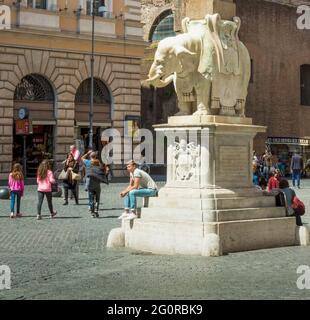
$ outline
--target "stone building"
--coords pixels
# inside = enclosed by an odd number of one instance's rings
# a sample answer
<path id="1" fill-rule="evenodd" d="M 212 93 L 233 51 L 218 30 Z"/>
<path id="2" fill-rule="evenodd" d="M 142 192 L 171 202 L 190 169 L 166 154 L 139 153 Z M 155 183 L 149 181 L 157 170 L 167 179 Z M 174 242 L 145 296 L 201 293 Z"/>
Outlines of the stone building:
<path id="1" fill-rule="evenodd" d="M 240 33 L 240 39 L 248 48 L 251 56 L 252 64 L 252 75 L 246 109 L 246 116 L 253 118 L 255 124 L 268 126 L 267 133 L 258 135 L 254 142 L 254 149 L 259 153 L 264 152 L 265 144 L 270 144 L 272 150 L 282 161 L 287 163 L 293 151 L 298 150 L 302 152 L 305 159 L 310 157 L 310 128 L 308 124 L 310 115 L 310 18 L 308 22 L 304 19 L 304 24 L 309 26 L 309 29 L 300 30 L 297 26 L 297 19 L 301 16 L 297 12 L 298 5 L 308 4 L 308 12 L 310 16 L 310 1 L 288 0 L 189 0 L 182 1 L 174 0 L 142 0 L 142 21 L 144 25 L 144 39 L 149 42 L 142 67 L 142 78 L 146 79 L 156 47 L 156 43 L 160 38 L 159 33 L 163 38 L 170 34 L 180 32 L 181 19 L 186 16 L 195 19 L 203 18 L 206 13 L 219 13 L 223 19 L 230 19 L 234 16 L 239 16 L 242 22 Z M 157 93 L 151 88 L 143 87 L 142 118 L 148 127 L 155 119 L 158 123 L 167 121 L 167 117 L 175 111 L 169 107 L 170 103 L 165 100 L 165 96 L 175 99 L 168 91 L 174 88 L 159 89 Z M 167 17 L 172 17 L 173 23 L 167 21 Z M 163 29 L 161 24 L 166 25 Z"/>
<path id="2" fill-rule="evenodd" d="M 27 176 L 34 176 L 39 162 L 45 157 L 61 161 L 65 158 L 70 146 L 78 139 L 85 148 L 88 144 L 90 83 L 91 67 L 91 37 L 92 31 L 91 0 L 23 0 L 19 1 L 5 0 L 0 2 L 3 13 L 0 17 L 0 179 L 6 179 L 14 161 L 22 161 L 25 148 L 27 156 Z M 142 36 L 141 13 L 141 4 L 139 0 L 95 0 L 96 13 L 95 22 L 94 103 L 94 144 L 99 151 L 102 146 L 100 134 L 105 128 L 116 128 L 123 134 L 124 128 L 124 120 L 129 117 L 139 118 L 141 105 L 140 62 L 144 52 L 145 43 Z M 104 12 L 98 9 L 104 5 Z"/>

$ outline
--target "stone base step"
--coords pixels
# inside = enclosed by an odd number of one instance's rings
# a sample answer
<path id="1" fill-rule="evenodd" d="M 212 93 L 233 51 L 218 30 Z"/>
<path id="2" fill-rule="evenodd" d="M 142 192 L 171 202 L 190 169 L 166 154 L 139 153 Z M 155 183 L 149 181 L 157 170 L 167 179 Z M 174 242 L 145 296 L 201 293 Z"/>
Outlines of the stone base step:
<path id="1" fill-rule="evenodd" d="M 149 208 L 176 208 L 180 209 L 184 208 L 193 209 L 211 209 L 215 210 L 228 209 L 253 208 L 272 207 L 276 206 L 275 197 L 271 196 L 260 196 L 256 197 L 243 197 L 221 198 L 208 198 L 196 199 L 188 198 L 166 197 L 150 198 L 149 203 Z"/>
<path id="2" fill-rule="evenodd" d="M 202 255 L 203 246 L 205 245 L 204 241 L 210 233 L 216 233 L 219 237 L 223 253 L 237 252 L 279 247 L 292 246 L 296 244 L 295 235 L 296 229 L 295 222 L 295 218 L 288 217 L 280 218 L 246 220 L 212 223 L 191 222 L 161 221 L 148 221 L 143 219 L 139 219 L 132 221 L 124 221 L 123 226 L 125 234 L 125 246 L 136 250 L 158 254 L 165 254 L 172 255 L 176 254 L 195 255 Z"/>
<path id="3" fill-rule="evenodd" d="M 207 210 L 191 209 L 183 208 L 179 209 L 173 208 L 143 208 L 141 214 L 141 219 L 148 221 L 181 221 L 185 222 L 189 221 L 204 222 L 218 222 L 256 219 L 277 218 L 286 217 L 286 211 L 284 207 L 265 207 L 263 208 L 242 208 L 236 209 L 214 210 Z"/>

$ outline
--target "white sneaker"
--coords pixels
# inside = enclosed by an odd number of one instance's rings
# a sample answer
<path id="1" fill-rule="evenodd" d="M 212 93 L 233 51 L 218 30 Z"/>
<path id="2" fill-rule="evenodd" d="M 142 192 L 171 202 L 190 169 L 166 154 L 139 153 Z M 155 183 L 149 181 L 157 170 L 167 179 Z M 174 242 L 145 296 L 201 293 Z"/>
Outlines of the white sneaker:
<path id="1" fill-rule="evenodd" d="M 127 212 L 123 212 L 123 214 L 119 217 L 117 218 L 120 220 L 127 218 L 129 215 L 129 213 Z"/>
<path id="2" fill-rule="evenodd" d="M 136 214 L 132 213 L 130 213 L 127 218 L 124 219 L 127 220 L 133 220 L 138 218 Z"/>

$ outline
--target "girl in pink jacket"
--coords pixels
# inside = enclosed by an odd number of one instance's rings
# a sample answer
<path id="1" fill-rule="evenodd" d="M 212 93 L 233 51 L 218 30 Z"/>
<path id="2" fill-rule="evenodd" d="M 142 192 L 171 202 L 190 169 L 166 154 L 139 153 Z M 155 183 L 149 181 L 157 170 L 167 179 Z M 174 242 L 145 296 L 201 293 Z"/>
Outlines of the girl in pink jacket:
<path id="1" fill-rule="evenodd" d="M 50 163 L 48 160 L 44 160 L 40 165 L 37 172 L 38 195 L 37 216 L 37 220 L 41 220 L 42 218 L 41 213 L 42 203 L 43 205 L 44 196 L 46 196 L 51 216 L 52 219 L 56 216 L 57 212 L 53 210 L 52 197 L 52 186 L 55 182 L 55 180 L 52 172 Z"/>
<path id="2" fill-rule="evenodd" d="M 11 193 L 11 213 L 10 218 L 21 217 L 23 216 L 20 212 L 21 198 L 23 197 L 24 191 L 24 178 L 21 165 L 18 163 L 13 166 L 13 169 L 9 176 L 9 180 L 8 185 L 10 189 Z M 16 217 L 15 214 L 15 203 L 17 202 L 17 208 Z"/>

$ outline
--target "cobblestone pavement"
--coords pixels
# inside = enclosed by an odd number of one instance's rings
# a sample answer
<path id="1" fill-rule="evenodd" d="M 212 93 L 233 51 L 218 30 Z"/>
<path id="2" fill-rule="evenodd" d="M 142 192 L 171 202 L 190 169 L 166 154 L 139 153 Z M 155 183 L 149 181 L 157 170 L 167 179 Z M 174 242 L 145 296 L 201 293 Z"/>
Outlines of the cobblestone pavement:
<path id="1" fill-rule="evenodd" d="M 122 211 L 118 193 L 126 185 L 119 183 L 103 187 L 103 194 L 100 219 L 92 219 L 87 210 L 86 194 L 81 190 L 81 205 L 75 206 L 72 201 L 69 207 L 62 207 L 62 199 L 54 199 L 54 204 L 59 213 L 58 219 L 50 220 L 46 215 L 42 221 L 36 221 L 36 186 L 26 186 L 26 197 L 22 201 L 22 210 L 25 214 L 24 218 L 12 220 L 8 219 L 9 211 L 9 201 L 0 201 L 0 265 L 9 265 L 12 273 L 12 290 L 0 291 L 0 299 L 160 299 L 310 299 L 310 290 L 298 290 L 296 284 L 298 276 L 295 271 L 299 265 L 310 265 L 310 247 L 292 247 L 231 254 L 222 257 L 212 258 L 181 256 L 160 256 L 135 252 L 127 249 L 113 250 L 105 248 L 109 231 L 113 228 L 121 226 L 117 218 Z M 296 192 L 310 209 L 310 180 L 305 180 L 302 189 Z M 42 211 L 48 213 L 46 201 Z M 303 221 L 309 223 L 309 212 Z"/>

